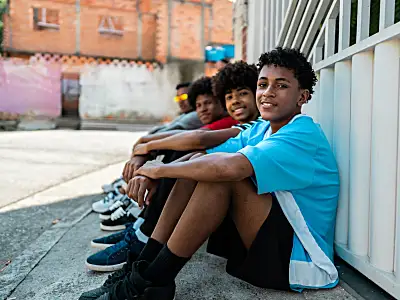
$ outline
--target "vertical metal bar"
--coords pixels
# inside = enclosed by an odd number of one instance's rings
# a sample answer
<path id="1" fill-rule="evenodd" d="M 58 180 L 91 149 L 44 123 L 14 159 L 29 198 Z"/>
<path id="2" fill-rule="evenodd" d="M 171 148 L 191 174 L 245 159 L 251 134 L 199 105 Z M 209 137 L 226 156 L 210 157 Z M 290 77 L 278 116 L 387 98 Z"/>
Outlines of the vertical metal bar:
<path id="1" fill-rule="evenodd" d="M 380 31 L 394 24 L 395 8 L 395 0 L 381 0 L 380 3 L 380 10 L 379 25 L 379 29 Z"/>
<path id="2" fill-rule="evenodd" d="M 349 47 L 350 39 L 350 29 L 351 7 L 351 1 L 347 0 L 340 0 L 339 21 L 339 51 L 343 50 Z"/>
<path id="3" fill-rule="evenodd" d="M 370 14 L 370 8 L 371 0 L 358 0 L 357 19 L 357 30 L 356 39 L 357 43 L 363 40 L 369 36 Z"/>

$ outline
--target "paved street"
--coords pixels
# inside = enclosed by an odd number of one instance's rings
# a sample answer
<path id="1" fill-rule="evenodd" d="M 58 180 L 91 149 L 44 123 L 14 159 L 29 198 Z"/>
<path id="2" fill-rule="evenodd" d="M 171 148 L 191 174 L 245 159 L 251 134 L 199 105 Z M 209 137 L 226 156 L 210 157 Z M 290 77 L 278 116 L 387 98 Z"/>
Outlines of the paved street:
<path id="1" fill-rule="evenodd" d="M 85 270 L 84 264 L 86 257 L 95 251 L 90 247 L 90 240 L 104 234 L 99 228 L 99 220 L 97 214 L 91 213 L 91 203 L 102 197 L 100 185 L 118 176 L 128 156 L 133 142 L 144 132 L 88 131 L 42 131 L 38 132 L 0 132 L 0 186 L 1 190 L 0 201 L 0 299 L 66 300 L 78 299 L 81 292 L 100 285 L 109 274 L 98 274 Z M 204 247 L 184 269 L 177 279 L 177 300 L 189 300 L 227 299 L 231 300 L 258 299 L 355 299 L 341 287 L 329 291 L 298 294 L 259 289 L 231 277 L 224 272 L 225 261 L 204 252 Z M 12 262 L 6 267 L 7 260 Z"/>
<path id="2" fill-rule="evenodd" d="M 126 160 L 134 141 L 141 133 L 122 132 L 76 131 L 38 131 L 34 132 L 0 132 L 0 219 L 2 225 L 0 229 L 0 261 L 6 261 L 11 260 L 44 231 L 52 225 L 52 221 L 63 218 L 87 200 L 87 194 L 80 197 L 72 188 L 68 193 L 54 194 L 49 188 L 55 187 L 70 180 L 103 168 L 114 163 Z M 87 191 L 93 194 L 101 192 L 100 185 L 95 186 L 86 181 Z M 111 180 L 119 171 L 114 174 L 110 173 L 107 179 Z M 75 198 L 73 202 L 70 198 Z"/>

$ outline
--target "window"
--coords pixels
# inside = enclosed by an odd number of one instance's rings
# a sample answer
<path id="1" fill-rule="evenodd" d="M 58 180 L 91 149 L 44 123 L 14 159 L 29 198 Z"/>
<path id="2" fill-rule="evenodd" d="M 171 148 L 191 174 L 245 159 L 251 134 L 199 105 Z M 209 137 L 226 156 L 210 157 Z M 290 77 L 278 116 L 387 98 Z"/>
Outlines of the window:
<path id="1" fill-rule="evenodd" d="M 48 29 L 56 29 L 58 30 L 60 26 L 59 19 L 59 11 L 57 10 L 45 8 L 34 8 L 33 11 L 34 24 L 34 28 L 37 30 Z"/>
<path id="2" fill-rule="evenodd" d="M 118 35 L 122 36 L 124 32 L 123 29 L 123 18 L 121 17 L 101 16 L 100 18 L 99 25 L 98 29 L 99 33 L 104 34 Z"/>

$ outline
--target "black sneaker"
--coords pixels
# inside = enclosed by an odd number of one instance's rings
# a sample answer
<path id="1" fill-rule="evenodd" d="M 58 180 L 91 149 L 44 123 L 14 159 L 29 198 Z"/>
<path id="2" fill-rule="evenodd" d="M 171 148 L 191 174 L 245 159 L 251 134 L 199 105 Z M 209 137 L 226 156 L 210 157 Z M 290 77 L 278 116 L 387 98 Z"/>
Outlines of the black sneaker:
<path id="1" fill-rule="evenodd" d="M 99 214 L 99 218 L 102 220 L 108 220 L 110 219 L 112 214 L 117 211 L 120 207 L 124 210 L 126 210 L 131 204 L 131 202 L 132 200 L 126 196 L 125 195 L 122 199 L 118 200 L 112 204 L 106 212 Z"/>
<path id="2" fill-rule="evenodd" d="M 95 248 L 103 250 L 109 247 L 114 245 L 123 240 L 125 236 L 128 231 L 133 230 L 134 232 L 133 227 L 134 223 L 128 223 L 130 224 L 126 224 L 126 229 L 122 231 L 111 234 L 103 237 L 97 238 L 91 241 L 91 245 L 94 249 Z"/>
<path id="3" fill-rule="evenodd" d="M 133 203 L 125 210 L 121 207 L 120 207 L 112 214 L 110 219 L 102 221 L 100 225 L 100 228 L 105 231 L 118 231 L 126 229 L 126 224 L 128 223 L 132 223 L 136 222 L 137 218 L 134 215 L 137 209 L 137 206 Z"/>
<path id="4" fill-rule="evenodd" d="M 173 300 L 175 296 L 175 291 L 176 287 L 174 282 L 171 283 L 165 286 L 154 286 L 151 282 L 144 279 L 140 274 L 148 267 L 148 263 L 145 261 L 140 261 L 133 263 L 132 270 L 129 276 L 127 275 L 124 279 L 117 282 L 110 290 L 110 291 L 98 298 L 98 300 L 123 300 L 127 299 L 148 300 Z"/>
<path id="5" fill-rule="evenodd" d="M 130 273 L 132 269 L 132 265 L 137 256 L 137 255 L 128 251 L 127 265 L 126 263 L 123 268 L 123 269 L 117 271 L 108 276 L 107 280 L 105 281 L 101 287 L 85 292 L 80 296 L 79 300 L 93 300 L 97 299 L 104 294 L 110 290 L 114 284 L 115 284 L 119 281 L 125 278 L 126 275 Z"/>

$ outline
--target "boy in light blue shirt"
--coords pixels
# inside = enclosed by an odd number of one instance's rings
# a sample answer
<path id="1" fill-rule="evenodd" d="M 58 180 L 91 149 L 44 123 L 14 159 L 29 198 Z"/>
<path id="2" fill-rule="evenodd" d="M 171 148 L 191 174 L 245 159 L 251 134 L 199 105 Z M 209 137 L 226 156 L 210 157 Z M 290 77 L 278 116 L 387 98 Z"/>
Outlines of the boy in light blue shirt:
<path id="1" fill-rule="evenodd" d="M 122 299 L 138 296 L 148 300 L 173 300 L 175 293 L 175 277 L 204 241 L 209 239 L 208 251 L 227 258 L 227 272 L 254 285 L 266 288 L 301 291 L 305 288 L 329 288 L 338 284 L 338 274 L 333 262 L 333 237 L 339 189 L 339 179 L 337 166 L 329 144 L 319 125 L 313 122 L 312 118 L 301 114 L 301 107 L 310 100 L 316 81 L 316 76 L 310 64 L 298 50 L 278 48 L 261 56 L 258 63 L 259 71 L 256 96 L 257 106 L 263 120 L 217 147 L 207 150 L 208 154 L 186 162 L 163 165 L 157 162 L 149 162 L 137 171 L 135 177 L 128 183 L 128 195 L 142 205 L 144 191 L 141 187 L 142 178 L 179 178 L 168 199 L 155 230 L 132 269 L 130 276 L 102 298 L 106 300 Z"/>

